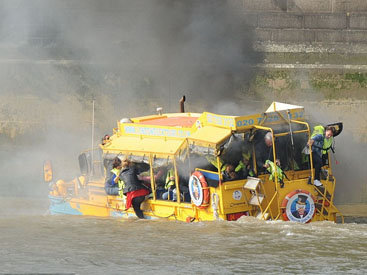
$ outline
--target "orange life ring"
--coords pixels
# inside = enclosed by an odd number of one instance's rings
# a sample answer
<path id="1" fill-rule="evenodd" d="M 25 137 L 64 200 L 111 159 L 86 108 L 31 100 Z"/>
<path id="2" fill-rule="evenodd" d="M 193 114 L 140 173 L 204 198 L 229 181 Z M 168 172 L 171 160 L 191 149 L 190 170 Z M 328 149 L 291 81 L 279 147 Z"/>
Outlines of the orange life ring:
<path id="1" fill-rule="evenodd" d="M 296 221 L 304 223 L 310 222 L 316 213 L 315 208 L 315 199 L 311 193 L 306 190 L 298 189 L 293 191 L 286 195 L 281 205 L 283 220 L 286 221 Z M 302 217 L 293 210 L 292 209 L 293 204 L 305 205 L 304 210 L 304 217 L 302 213 Z M 308 212 L 306 208 L 307 202 L 308 200 L 309 207 Z M 299 199 L 296 201 L 294 200 Z M 297 195 L 297 197 L 294 196 Z"/>
<path id="2" fill-rule="evenodd" d="M 192 202 L 198 207 L 202 209 L 203 209 L 209 206 L 210 196 L 209 188 L 205 178 L 203 174 L 202 173 L 198 171 L 194 171 L 191 176 L 189 182 L 189 190 Z"/>

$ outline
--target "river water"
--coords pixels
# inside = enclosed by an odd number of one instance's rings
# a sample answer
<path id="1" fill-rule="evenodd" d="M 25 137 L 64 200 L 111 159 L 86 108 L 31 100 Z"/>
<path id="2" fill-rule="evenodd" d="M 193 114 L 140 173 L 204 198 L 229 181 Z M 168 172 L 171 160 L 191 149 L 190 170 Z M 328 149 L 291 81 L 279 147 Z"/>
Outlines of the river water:
<path id="1" fill-rule="evenodd" d="M 253 273 L 258 274 L 270 273 L 279 274 L 287 273 L 340 274 L 344 273 L 357 274 L 367 274 L 367 223 L 356 223 L 336 224 L 329 222 L 322 222 L 307 224 L 300 224 L 288 222 L 270 222 L 260 221 L 250 217 L 244 217 L 235 222 L 213 222 L 189 223 L 160 220 L 147 220 L 106 218 L 73 216 L 53 216 L 46 214 L 47 207 L 45 202 L 17 200 L 11 203 L 3 199 L 0 204 L 0 274 L 14 273 L 21 274 L 35 273 L 116 274 L 169 274 L 176 273 L 213 274 Z"/>

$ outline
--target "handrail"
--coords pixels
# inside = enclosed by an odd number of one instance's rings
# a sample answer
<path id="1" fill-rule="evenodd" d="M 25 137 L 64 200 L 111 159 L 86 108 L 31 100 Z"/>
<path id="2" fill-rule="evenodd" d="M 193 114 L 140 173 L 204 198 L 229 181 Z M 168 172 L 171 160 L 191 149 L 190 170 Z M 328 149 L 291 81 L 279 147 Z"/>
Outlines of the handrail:
<path id="1" fill-rule="evenodd" d="M 150 169 L 151 179 L 151 187 L 153 195 L 153 200 L 155 201 L 157 199 L 156 196 L 156 186 L 154 174 L 153 167 L 152 155 L 150 153 L 149 160 Z"/>
<path id="2" fill-rule="evenodd" d="M 173 160 L 175 176 L 176 193 L 177 201 L 180 205 L 181 202 L 181 196 L 179 184 L 179 179 L 177 167 L 176 160 L 176 158 L 173 158 Z"/>
<path id="3" fill-rule="evenodd" d="M 218 175 L 218 172 L 213 171 L 199 168 L 195 168 L 195 170 L 199 171 L 203 171 L 204 172 L 213 174 Z"/>
<path id="4" fill-rule="evenodd" d="M 278 191 L 276 191 L 273 196 L 271 200 L 270 201 L 262 214 L 262 219 L 264 216 L 263 217 L 264 213 L 266 213 L 270 207 L 271 204 L 275 198 L 278 193 Z M 273 214 L 272 216 L 271 210 L 270 212 L 272 219 L 274 219 Z"/>
<path id="5" fill-rule="evenodd" d="M 320 194 L 322 196 L 323 200 L 321 210 L 316 209 L 319 214 L 325 219 L 326 219 L 324 214 L 323 216 L 323 210 L 327 208 L 324 205 L 324 204 L 326 200 L 329 204 L 329 207 L 334 207 L 336 211 L 335 213 L 337 213 L 341 216 L 342 220 L 342 223 L 344 223 L 344 217 L 343 215 L 338 209 L 332 201 L 332 199 L 329 200 L 326 195 L 326 192 L 328 192 L 327 188 L 325 186 L 325 195 L 317 188 L 315 188 L 319 195 Z M 328 215 L 330 215 L 330 213 L 328 210 Z"/>
<path id="6" fill-rule="evenodd" d="M 281 214 L 281 213 L 280 211 L 275 219 L 276 220 L 278 220 Z"/>
<path id="7" fill-rule="evenodd" d="M 323 212 L 323 211 L 325 208 L 324 206 L 325 200 L 330 204 L 328 205 L 332 205 L 332 203 L 328 198 L 327 200 L 326 193 L 328 192 L 326 187 L 324 188 L 325 190 L 324 189 L 325 196 L 316 186 L 315 188 L 318 193 L 319 194 L 321 195 L 323 199 L 322 206 L 320 212 L 324 213 Z"/>
<path id="8" fill-rule="evenodd" d="M 292 131 L 293 134 L 304 133 L 308 132 L 307 128 L 306 130 L 302 130 Z M 275 134 L 275 137 L 279 137 L 288 135 L 289 133 L 290 132 L 287 132 L 283 133 L 279 133 Z"/>

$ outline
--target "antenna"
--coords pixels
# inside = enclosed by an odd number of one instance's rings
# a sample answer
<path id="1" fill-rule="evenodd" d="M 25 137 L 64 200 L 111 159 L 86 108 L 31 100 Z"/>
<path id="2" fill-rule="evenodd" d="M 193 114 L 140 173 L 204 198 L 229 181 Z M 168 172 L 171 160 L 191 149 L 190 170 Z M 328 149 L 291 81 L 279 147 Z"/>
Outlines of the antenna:
<path id="1" fill-rule="evenodd" d="M 92 105 L 92 122 L 91 145 L 92 145 L 91 149 L 91 168 L 92 176 L 94 173 L 94 125 L 95 109 L 95 101 L 93 98 Z"/>

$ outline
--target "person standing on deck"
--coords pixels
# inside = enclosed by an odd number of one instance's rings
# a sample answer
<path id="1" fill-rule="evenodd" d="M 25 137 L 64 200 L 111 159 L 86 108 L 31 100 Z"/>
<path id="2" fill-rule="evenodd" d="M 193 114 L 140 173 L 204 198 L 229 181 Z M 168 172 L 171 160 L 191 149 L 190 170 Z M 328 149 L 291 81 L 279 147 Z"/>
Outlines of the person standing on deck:
<path id="1" fill-rule="evenodd" d="M 258 142 L 255 146 L 256 160 L 258 172 L 265 172 L 267 168 L 266 165 L 266 161 L 269 160 L 273 162 L 274 162 L 273 157 L 273 136 L 271 132 L 267 132 L 263 138 L 263 141 Z M 275 144 L 277 148 L 276 154 L 276 158 L 275 163 L 279 166 L 284 165 L 285 161 L 284 160 L 284 153 L 279 143 L 275 140 Z"/>

